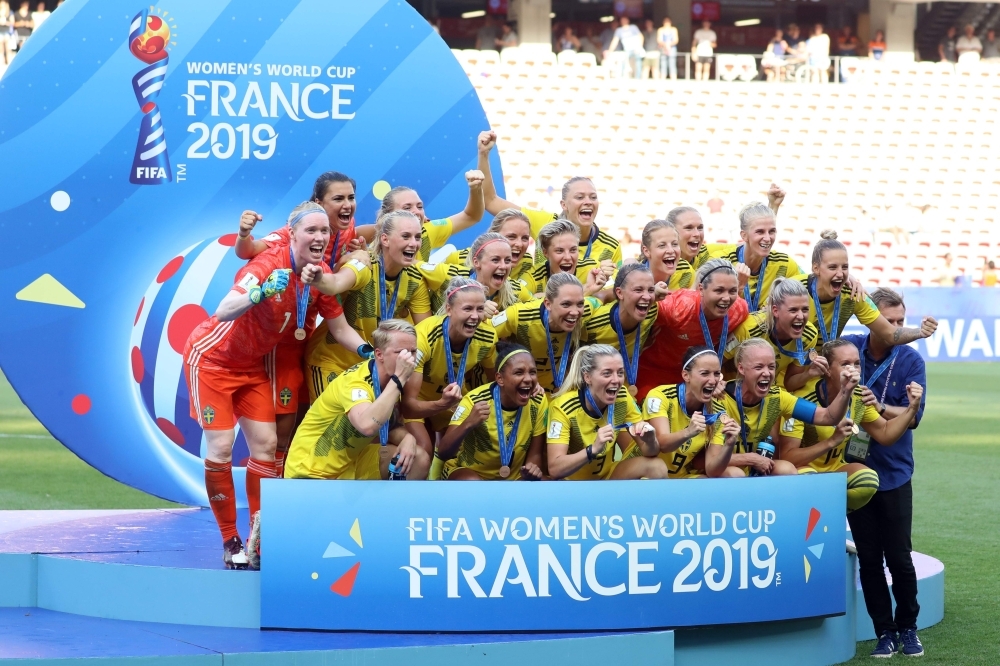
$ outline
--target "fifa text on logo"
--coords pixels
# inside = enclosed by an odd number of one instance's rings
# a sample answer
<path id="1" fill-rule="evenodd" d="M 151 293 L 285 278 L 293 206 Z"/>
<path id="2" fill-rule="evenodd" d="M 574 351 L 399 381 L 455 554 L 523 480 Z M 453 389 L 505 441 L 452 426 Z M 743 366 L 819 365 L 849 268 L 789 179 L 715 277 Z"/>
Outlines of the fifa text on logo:
<path id="1" fill-rule="evenodd" d="M 163 17 L 148 14 L 148 10 L 144 9 L 133 18 L 129 33 L 129 47 L 132 54 L 147 65 L 132 77 L 132 86 L 143 115 L 129 179 L 132 184 L 150 185 L 170 182 L 172 178 L 161 113 L 154 100 L 161 90 L 167 71 L 169 57 L 167 51 L 171 36 L 171 27 Z"/>

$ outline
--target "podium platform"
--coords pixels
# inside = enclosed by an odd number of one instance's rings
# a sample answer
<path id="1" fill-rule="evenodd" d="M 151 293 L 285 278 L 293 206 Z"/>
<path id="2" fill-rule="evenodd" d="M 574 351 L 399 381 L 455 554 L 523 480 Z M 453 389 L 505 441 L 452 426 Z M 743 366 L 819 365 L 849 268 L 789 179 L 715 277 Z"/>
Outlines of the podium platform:
<path id="1" fill-rule="evenodd" d="M 520 665 L 570 660 L 577 664 L 638 663 L 675 664 L 723 664 L 739 659 L 741 664 L 835 664 L 853 657 L 856 642 L 873 636 L 855 574 L 849 577 L 848 610 L 846 616 L 690 629 L 575 633 L 462 634 L 274 631 L 260 629 L 260 577 L 256 572 L 223 570 L 218 533 L 211 511 L 200 509 L 138 511 L 0 511 L 0 659 L 29 664 L 65 663 L 74 659 L 102 659 L 101 663 L 133 663 L 136 658 L 149 665 L 209 663 L 271 664 L 430 664 L 501 663 L 516 659 Z M 944 603 L 943 564 L 929 556 L 913 554 L 918 573 L 921 628 L 941 621 Z M 239 526 L 245 533 L 248 517 L 241 511 Z M 856 558 L 850 557 L 847 565 L 856 569 Z"/>

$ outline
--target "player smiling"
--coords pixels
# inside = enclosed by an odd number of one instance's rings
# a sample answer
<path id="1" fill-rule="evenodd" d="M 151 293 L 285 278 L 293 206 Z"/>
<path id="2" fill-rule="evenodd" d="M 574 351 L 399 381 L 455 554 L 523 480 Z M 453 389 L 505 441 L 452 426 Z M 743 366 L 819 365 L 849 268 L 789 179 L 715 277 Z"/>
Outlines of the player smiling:
<path id="1" fill-rule="evenodd" d="M 500 211 L 495 216 L 488 229 L 488 233 L 497 233 L 507 239 L 511 250 L 512 266 L 510 278 L 518 281 L 526 273 L 530 272 L 533 266 L 533 260 L 528 250 L 533 238 L 531 226 L 527 216 L 520 210 L 516 208 L 509 208 Z M 445 263 L 471 266 L 468 261 L 471 247 L 450 253 Z"/>
<path id="2" fill-rule="evenodd" d="M 531 272 L 524 275 L 521 280 L 532 294 L 539 294 L 545 291 L 546 285 L 551 276 L 560 273 L 574 274 L 584 286 L 585 293 L 589 296 L 596 294 L 602 290 L 611 274 L 592 259 L 581 259 L 577 251 L 579 231 L 570 221 L 560 219 L 545 225 L 539 232 L 537 244 L 541 254 Z"/>

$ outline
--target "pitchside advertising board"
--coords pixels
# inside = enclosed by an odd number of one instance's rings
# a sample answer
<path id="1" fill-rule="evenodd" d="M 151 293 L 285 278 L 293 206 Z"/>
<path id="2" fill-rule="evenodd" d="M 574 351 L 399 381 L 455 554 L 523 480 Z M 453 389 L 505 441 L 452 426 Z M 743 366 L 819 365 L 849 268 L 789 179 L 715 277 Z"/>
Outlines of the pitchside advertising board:
<path id="1" fill-rule="evenodd" d="M 190 415 L 181 352 L 190 330 L 216 309 L 243 263 L 232 250 L 241 211 L 252 208 L 263 215 L 257 236 L 281 226 L 294 206 L 310 197 L 314 179 L 325 170 L 341 170 L 358 181 L 358 224 L 373 223 L 382 193 L 403 183 L 418 190 L 431 216 L 443 217 L 463 209 L 467 198 L 464 171 L 475 167 L 476 136 L 489 125 L 473 88 L 446 45 L 405 1 L 374 0 L 168 0 L 160 4 L 114 0 L 68 0 L 32 36 L 0 81 L 0 233 L 5 241 L 0 276 L 0 365 L 22 399 L 55 437 L 100 471 L 142 490 L 182 503 L 205 504 L 202 432 Z M 233 455 L 237 466 L 249 455 L 241 435 Z M 476 230 L 454 240 L 467 246 Z"/>
<path id="2" fill-rule="evenodd" d="M 911 344 L 927 362 L 952 362 L 993 361 L 1000 358 L 1000 289 L 992 288 L 957 287 L 953 288 L 932 287 L 902 289 L 907 311 L 907 326 L 918 326 L 923 316 L 933 316 L 940 322 L 937 331 L 929 338 Z M 864 334 L 868 331 L 853 318 L 844 333 Z"/>
<path id="3" fill-rule="evenodd" d="M 265 561 L 261 574 L 261 623 L 262 627 L 329 630 L 439 631 L 598 630 L 742 623 L 844 614 L 846 607 L 845 523 L 846 495 L 844 474 L 735 480 L 502 483 L 382 483 L 349 481 L 265 480 L 263 484 L 262 538 Z"/>

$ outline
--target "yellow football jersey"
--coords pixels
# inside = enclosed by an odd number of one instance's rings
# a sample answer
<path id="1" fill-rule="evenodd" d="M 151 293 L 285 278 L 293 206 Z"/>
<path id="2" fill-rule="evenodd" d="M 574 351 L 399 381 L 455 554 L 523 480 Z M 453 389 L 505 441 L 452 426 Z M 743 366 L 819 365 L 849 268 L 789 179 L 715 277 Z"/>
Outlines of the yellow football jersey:
<path id="1" fill-rule="evenodd" d="M 867 326 L 876 320 L 880 315 L 878 308 L 867 295 L 860 301 L 855 301 L 851 296 L 850 292 L 845 286 L 839 295 L 840 309 L 838 321 L 834 323 L 833 316 L 837 298 L 820 304 L 823 318 L 823 327 L 829 335 L 832 329 L 832 338 L 839 338 L 851 317 L 855 315 L 860 323 Z M 812 290 L 815 279 L 815 275 L 800 275 L 797 279 L 810 291 L 810 322 L 820 331 L 817 308 L 815 301 L 812 297 Z M 820 344 L 829 340 L 820 340 Z"/>
<path id="2" fill-rule="evenodd" d="M 581 337 L 581 344 L 606 344 L 614 347 L 623 353 L 623 360 L 626 352 L 631 361 L 635 349 L 636 335 L 640 335 L 639 346 L 641 351 L 650 339 L 658 314 L 658 309 L 655 302 L 651 304 L 645 318 L 638 327 L 630 331 L 624 332 L 625 350 L 621 350 L 618 336 L 612 324 L 613 318 L 612 311 L 619 307 L 617 301 L 600 306 L 585 323 Z"/>
<path id="3" fill-rule="evenodd" d="M 432 252 L 444 246 L 448 241 L 453 231 L 453 223 L 451 218 L 442 218 L 444 219 L 431 220 L 422 224 L 421 246 L 417 254 L 418 260 L 426 262 L 430 260 Z"/>
<path id="4" fill-rule="evenodd" d="M 773 283 L 777 278 L 798 276 L 802 273 L 797 264 L 789 255 L 772 250 L 768 255 L 763 278 L 763 282 L 758 293 L 758 283 L 761 278 L 760 273 L 751 275 L 747 287 L 741 294 L 744 298 L 748 292 L 753 302 L 749 309 L 763 308 L 769 295 Z M 740 262 L 740 255 L 741 245 L 725 244 L 723 245 L 713 245 L 709 250 L 710 256 L 725 258 L 735 265 Z"/>
<path id="5" fill-rule="evenodd" d="M 775 351 L 777 367 L 776 382 L 777 386 L 783 386 L 786 369 L 792 364 L 803 365 L 788 354 L 798 354 L 798 346 L 794 340 L 779 347 L 776 343 L 773 335 L 768 335 L 767 326 L 767 316 L 765 311 L 751 312 L 748 317 L 729 337 L 724 354 L 726 360 L 734 359 L 737 347 L 744 341 L 751 338 L 761 338 L 767 340 Z M 807 320 L 801 337 L 802 347 L 802 352 L 807 355 L 816 349 L 819 337 L 818 329 L 812 323 Z"/>
<path id="6" fill-rule="evenodd" d="M 622 254 L 619 242 L 611 235 L 602 231 L 595 225 L 597 232 L 596 236 L 591 244 L 589 258 L 599 262 L 606 260 L 612 260 L 617 266 L 622 264 Z M 539 233 L 545 225 L 559 219 L 560 215 L 522 207 L 522 212 L 527 216 L 530 222 L 532 238 L 537 239 Z M 581 235 L 579 246 L 579 256 L 581 260 L 587 257 L 588 239 Z M 536 245 L 535 264 L 544 260 L 540 247 Z"/>
<path id="7" fill-rule="evenodd" d="M 367 361 L 351 368 L 334 379 L 312 405 L 296 431 L 285 462 L 285 478 L 318 478 L 327 479 L 356 478 L 379 479 L 377 452 L 379 445 L 378 436 L 366 436 L 355 430 L 347 414 L 356 405 L 375 402 L 371 367 L 374 361 Z"/>
<path id="8" fill-rule="evenodd" d="M 460 445 L 456 457 L 444 463 L 442 477 L 446 479 L 457 468 L 469 468 L 487 480 L 500 480 L 501 455 L 499 437 L 496 426 L 495 405 L 492 394 L 494 384 L 490 383 L 479 387 L 466 395 L 455 409 L 449 425 L 458 426 L 465 422 L 476 403 L 487 402 L 490 407 L 490 415 L 485 421 L 468 432 Z M 532 397 L 522 411 L 515 438 L 513 453 L 510 463 L 511 474 L 506 480 L 517 480 L 521 478 L 520 471 L 525 462 L 532 438 L 546 433 L 548 401 L 545 395 Z M 505 435 L 509 436 L 517 414 L 517 410 L 501 410 Z"/>
<path id="9" fill-rule="evenodd" d="M 521 284 L 522 282 L 531 294 L 539 294 L 544 293 L 548 280 L 551 275 L 550 267 L 548 261 L 543 258 L 538 262 L 536 262 L 530 273 L 527 273 L 520 278 Z M 592 259 L 578 259 L 576 270 L 574 274 L 581 283 L 585 285 L 589 276 L 590 271 L 599 266 L 598 263 Z"/>
<path id="10" fill-rule="evenodd" d="M 692 478 L 704 475 L 700 472 L 690 468 L 691 461 L 709 444 L 724 445 L 725 439 L 721 425 L 717 423 L 712 427 L 686 440 L 679 448 L 672 452 L 660 454 L 660 458 L 666 463 L 670 478 Z M 690 425 L 690 417 L 679 401 L 677 385 L 663 385 L 650 390 L 643 403 L 642 418 L 648 422 L 656 418 L 668 418 L 670 432 L 675 433 L 683 430 Z M 710 413 L 724 412 L 725 408 L 719 401 L 713 401 Z M 707 439 L 711 429 L 711 440 Z"/>
<path id="11" fill-rule="evenodd" d="M 509 279 L 516 281 L 520 279 L 524 273 L 529 272 L 533 266 L 533 261 L 530 255 L 524 254 L 521 258 L 512 268 Z M 456 264 L 466 266 L 467 259 L 469 252 L 469 247 L 465 249 L 454 251 L 447 256 L 444 263 Z"/>
<path id="12" fill-rule="evenodd" d="M 598 430 L 608 423 L 604 417 L 593 417 L 584 408 L 585 394 L 581 391 L 572 391 L 550 399 L 547 438 L 548 445 L 568 445 L 568 453 L 572 454 L 584 449 L 596 440 Z M 603 453 L 568 477 L 569 480 L 601 480 L 609 478 L 617 464 L 614 460 L 615 443 L 611 442 L 606 447 Z M 613 409 L 613 421 L 615 426 L 638 422 L 642 416 L 634 400 L 623 385 L 617 394 Z M 633 456 L 637 447 L 634 441 L 622 453 L 621 461 Z"/>
<path id="13" fill-rule="evenodd" d="M 553 381 L 553 374 L 548 355 L 548 337 L 542 319 L 542 312 L 545 306 L 541 300 L 515 305 L 496 315 L 491 321 L 498 339 L 510 339 L 528 348 L 535 360 L 538 375 L 536 380 L 547 391 L 552 392 L 556 390 Z M 570 333 L 553 333 L 551 342 L 554 362 L 558 367 L 566 347 L 570 342 Z M 587 320 L 592 316 L 593 308 L 592 300 L 587 298 L 579 326 L 586 328 Z M 571 361 L 571 357 L 566 363 L 567 371 Z M 576 349 L 571 349 L 569 353 L 573 353 Z"/>
<path id="14" fill-rule="evenodd" d="M 799 399 L 782 388 L 772 384 L 767 394 L 761 402 L 752 406 L 743 405 L 743 418 L 741 418 L 740 410 L 735 397 L 736 382 L 729 382 L 721 402 L 727 414 L 738 423 L 742 422 L 745 435 L 738 440 L 734 448 L 734 454 L 753 453 L 756 445 L 770 435 L 773 427 L 779 420 L 791 418 L 796 405 Z"/>
<path id="15" fill-rule="evenodd" d="M 439 263 L 438 264 L 422 262 L 416 265 L 423 276 L 430 295 L 432 312 L 438 312 L 443 305 L 446 297 L 446 291 L 450 280 L 455 277 L 471 277 L 471 270 L 463 264 Z M 528 302 L 534 299 L 534 296 L 522 282 L 509 279 L 507 281 L 510 285 L 517 302 Z M 497 303 L 499 292 L 487 295 L 487 299 Z"/>
<path id="16" fill-rule="evenodd" d="M 440 400 L 444 387 L 449 384 L 447 362 L 451 363 L 453 372 L 458 372 L 461 360 L 461 348 L 452 347 L 452 359 L 446 359 L 445 348 L 444 316 L 434 315 L 416 325 L 417 337 L 417 350 L 415 372 L 424 376 L 419 398 L 423 401 Z M 497 339 L 496 333 L 489 320 L 480 324 L 469 343 L 469 349 L 466 361 L 466 381 L 461 381 L 463 389 L 479 386 L 482 382 L 468 384 L 469 374 L 475 376 L 478 366 L 492 367 L 494 362 L 495 347 Z"/>
<path id="17" fill-rule="evenodd" d="M 386 279 L 386 304 L 390 303 L 398 281 L 398 295 L 394 312 L 387 316 L 380 312 L 379 283 L 380 263 L 374 262 L 369 270 L 370 278 L 363 287 L 352 290 L 340 296 L 347 322 L 365 341 L 371 341 L 372 334 L 382 319 L 395 317 L 409 319 L 412 314 L 431 313 L 429 294 L 421 272 L 415 267 L 407 267 L 394 279 Z M 354 349 L 349 350 L 337 344 L 325 327 L 318 327 L 307 344 L 306 357 L 308 365 L 339 373 L 360 361 Z"/>
<path id="18" fill-rule="evenodd" d="M 836 431 L 836 427 L 810 424 L 797 420 L 792 420 L 783 424 L 783 435 L 793 439 L 799 439 L 802 447 L 812 446 L 833 436 Z M 851 437 L 844 439 L 825 455 L 812 461 L 808 464 L 809 468 L 818 472 L 830 472 L 838 470 L 846 464 L 843 456 Z M 879 415 L 876 409 L 872 406 L 866 406 L 863 401 L 861 386 L 855 388 L 846 418 L 850 418 L 859 428 L 862 423 L 869 423 L 878 419 Z M 804 399 L 819 404 L 815 388 Z"/>
<path id="19" fill-rule="evenodd" d="M 679 289 L 689 289 L 693 288 L 696 270 L 690 263 L 683 259 L 679 259 L 674 273 L 669 281 L 668 286 L 671 291 Z"/>

